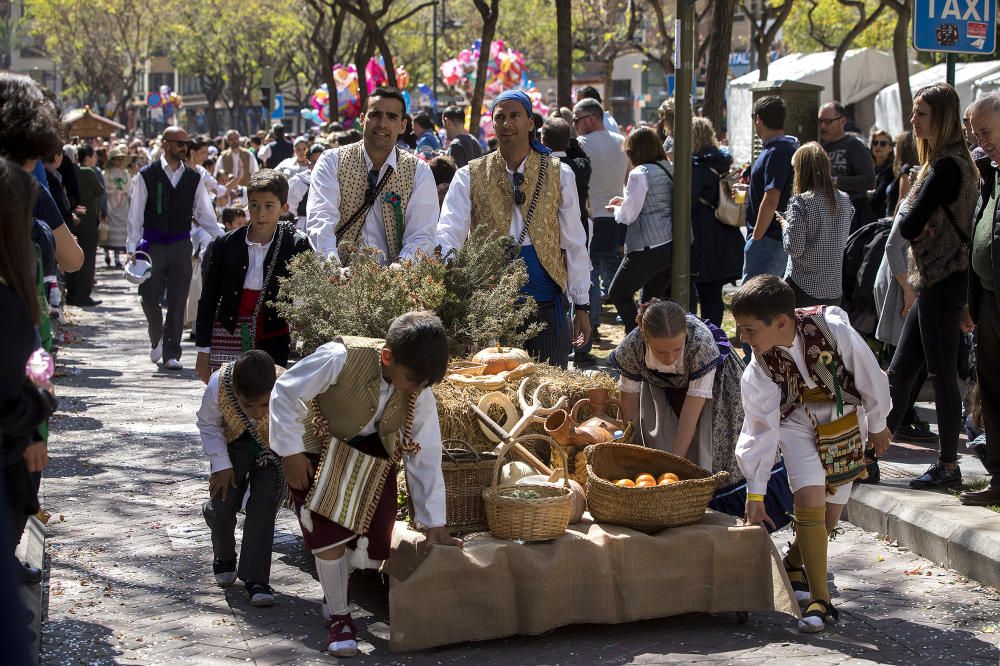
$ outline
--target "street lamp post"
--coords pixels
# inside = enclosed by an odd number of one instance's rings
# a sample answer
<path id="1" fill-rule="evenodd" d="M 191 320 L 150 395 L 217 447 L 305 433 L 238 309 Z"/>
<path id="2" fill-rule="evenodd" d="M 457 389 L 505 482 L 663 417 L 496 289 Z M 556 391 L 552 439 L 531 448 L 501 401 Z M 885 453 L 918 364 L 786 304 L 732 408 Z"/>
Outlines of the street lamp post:
<path id="1" fill-rule="evenodd" d="M 677 27 L 675 61 L 677 65 L 675 76 L 674 169 L 673 188 L 672 233 L 673 237 L 671 278 L 671 297 L 685 308 L 689 308 L 690 290 L 690 258 L 691 242 L 692 104 L 694 33 L 694 0 L 676 0 Z"/>

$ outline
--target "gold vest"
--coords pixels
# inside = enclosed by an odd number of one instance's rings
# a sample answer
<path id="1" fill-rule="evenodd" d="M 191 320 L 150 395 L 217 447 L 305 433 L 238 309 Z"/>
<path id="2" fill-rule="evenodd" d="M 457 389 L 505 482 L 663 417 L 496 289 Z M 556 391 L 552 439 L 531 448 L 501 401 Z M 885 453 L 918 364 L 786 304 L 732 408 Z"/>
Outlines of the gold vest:
<path id="1" fill-rule="evenodd" d="M 227 363 L 220 370 L 219 380 L 218 403 L 222 417 L 224 437 L 227 443 L 231 443 L 243 435 L 247 429 L 240 415 L 241 411 L 236 401 L 235 396 L 231 397 L 225 386 L 224 377 L 234 363 Z M 258 440 L 269 448 L 269 419 L 267 413 L 262 419 L 253 420 Z M 286 369 L 276 365 L 276 377 L 280 377 Z"/>
<path id="2" fill-rule="evenodd" d="M 240 148 L 237 153 L 240 161 L 240 177 L 236 184 L 244 187 L 248 185 L 251 177 L 250 170 L 250 152 Z M 233 149 L 225 149 L 221 155 L 221 170 L 231 176 L 235 173 L 234 154 Z"/>
<path id="3" fill-rule="evenodd" d="M 567 286 L 567 271 L 565 257 L 561 247 L 561 234 L 558 213 L 561 202 L 560 171 L 560 162 L 558 158 L 544 157 L 532 149 L 526 159 L 523 188 L 526 203 L 521 207 L 522 217 L 526 216 L 534 193 L 542 159 L 549 159 L 547 172 L 528 232 L 542 265 L 551 277 L 565 293 Z M 507 174 L 505 161 L 498 150 L 488 155 L 469 162 L 470 176 L 471 226 L 487 224 L 503 234 L 509 234 L 514 205 L 512 184 Z"/>
<path id="4" fill-rule="evenodd" d="M 340 219 L 336 230 L 338 255 L 345 257 L 346 243 L 358 246 L 365 220 L 358 221 L 342 235 L 342 227 L 364 203 L 364 196 L 368 186 L 368 171 L 363 152 L 363 141 L 338 148 L 340 160 L 338 178 L 340 192 L 339 209 Z M 406 151 L 396 148 L 396 166 L 380 193 L 376 205 L 380 205 L 383 217 L 383 224 L 391 257 L 386 257 L 386 262 L 392 262 L 401 252 L 403 239 L 397 232 L 397 222 L 394 206 L 386 200 L 386 195 L 394 194 L 399 196 L 399 208 L 404 216 L 413 191 L 414 181 L 418 158 Z"/>
<path id="5" fill-rule="evenodd" d="M 379 404 L 381 373 L 380 353 L 385 340 L 345 336 L 334 339 L 347 347 L 347 360 L 338 377 L 337 382 L 310 402 L 304 437 L 304 448 L 307 453 L 322 454 L 328 446 L 332 436 L 346 443 L 358 434 L 375 415 Z M 406 414 L 407 394 L 394 388 L 376 428 L 387 454 L 391 456 L 396 449 Z M 316 427 L 315 419 L 319 415 L 326 421 L 326 433 Z"/>

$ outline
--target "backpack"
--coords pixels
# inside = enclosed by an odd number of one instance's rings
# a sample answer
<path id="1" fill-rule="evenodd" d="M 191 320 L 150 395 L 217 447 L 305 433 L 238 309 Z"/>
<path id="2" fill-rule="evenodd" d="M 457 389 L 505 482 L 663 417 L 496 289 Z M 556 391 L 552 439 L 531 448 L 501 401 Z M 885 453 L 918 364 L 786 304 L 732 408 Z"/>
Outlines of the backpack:
<path id="1" fill-rule="evenodd" d="M 845 247 L 843 266 L 843 308 L 848 315 L 853 328 L 863 335 L 873 335 L 878 322 L 878 313 L 875 303 L 874 286 L 878 271 L 885 252 L 885 246 L 892 228 L 893 218 L 883 218 L 862 227 L 849 236 Z"/>
<path id="2" fill-rule="evenodd" d="M 705 167 L 719 178 L 719 187 L 718 204 L 715 208 L 715 218 L 720 222 L 728 226 L 739 228 L 745 224 L 745 203 L 741 204 L 736 203 L 733 193 L 733 185 L 739 180 L 739 173 L 736 169 L 724 175 L 710 167 Z M 703 198 L 699 198 L 700 203 L 711 206 L 709 202 Z"/>

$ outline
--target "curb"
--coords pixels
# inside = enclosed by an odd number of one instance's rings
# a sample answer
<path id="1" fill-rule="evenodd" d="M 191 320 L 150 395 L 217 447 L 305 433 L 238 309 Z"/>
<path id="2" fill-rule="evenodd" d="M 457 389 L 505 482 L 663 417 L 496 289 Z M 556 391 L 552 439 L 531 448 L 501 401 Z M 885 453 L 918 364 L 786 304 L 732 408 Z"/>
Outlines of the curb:
<path id="1" fill-rule="evenodd" d="M 43 581 L 38 585 L 22 585 L 22 599 L 25 607 L 31 614 L 32 619 L 28 626 L 33 639 L 31 644 L 32 658 L 32 663 L 40 663 L 40 653 L 41 630 L 43 606 L 45 557 L 45 527 L 36 517 L 32 516 L 28 519 L 21 541 L 16 548 L 15 554 L 19 562 L 24 561 L 43 570 Z"/>
<path id="2" fill-rule="evenodd" d="M 962 575 L 990 586 L 1000 588 L 1000 515 L 986 508 L 961 505 L 956 496 L 935 492 L 910 490 L 904 481 L 883 481 L 880 485 L 855 484 L 847 507 L 848 513 L 847 520 L 861 528 L 891 537 L 912 551 Z"/>

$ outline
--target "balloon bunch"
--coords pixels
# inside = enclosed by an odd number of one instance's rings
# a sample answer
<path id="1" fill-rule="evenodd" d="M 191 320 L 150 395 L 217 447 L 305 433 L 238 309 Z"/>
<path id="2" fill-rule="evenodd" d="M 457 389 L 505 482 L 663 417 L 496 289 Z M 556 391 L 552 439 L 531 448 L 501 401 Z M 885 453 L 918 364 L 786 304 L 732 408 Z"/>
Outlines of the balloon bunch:
<path id="1" fill-rule="evenodd" d="M 183 102 L 183 98 L 177 93 L 172 91 L 169 85 L 161 85 L 158 92 L 150 92 L 147 96 L 147 103 L 150 107 L 163 109 L 164 117 L 168 118 L 173 115 L 176 110 L 182 108 Z"/>
<path id="2" fill-rule="evenodd" d="M 538 92 L 535 82 L 528 78 L 524 55 L 520 52 L 508 47 L 503 40 L 495 40 L 490 46 L 484 101 L 480 125 L 487 137 L 493 134 L 492 121 L 488 113 L 489 105 L 493 98 L 505 90 L 514 89 L 524 90 L 532 98 L 533 110 L 545 116 L 548 112 L 548 107 L 544 104 L 542 95 Z M 465 49 L 455 56 L 441 64 L 440 69 L 444 83 L 465 96 L 466 100 L 471 100 L 476 80 L 481 43 L 478 39 L 470 49 Z"/>
<path id="3" fill-rule="evenodd" d="M 361 113 L 357 67 L 353 64 L 338 64 L 333 67 L 333 78 L 336 88 L 338 116 L 345 127 L 350 127 L 353 122 Z M 310 99 L 310 107 L 299 111 L 302 117 L 316 124 L 328 123 L 330 117 L 329 108 L 330 97 L 328 85 L 324 84 L 316 89 Z M 365 67 L 366 91 L 370 94 L 377 86 L 388 84 L 388 78 L 382 58 L 371 58 Z M 408 72 L 402 67 L 397 67 L 395 72 L 398 86 L 401 90 L 409 108 L 409 93 L 404 89 L 409 86 L 410 80 Z"/>

